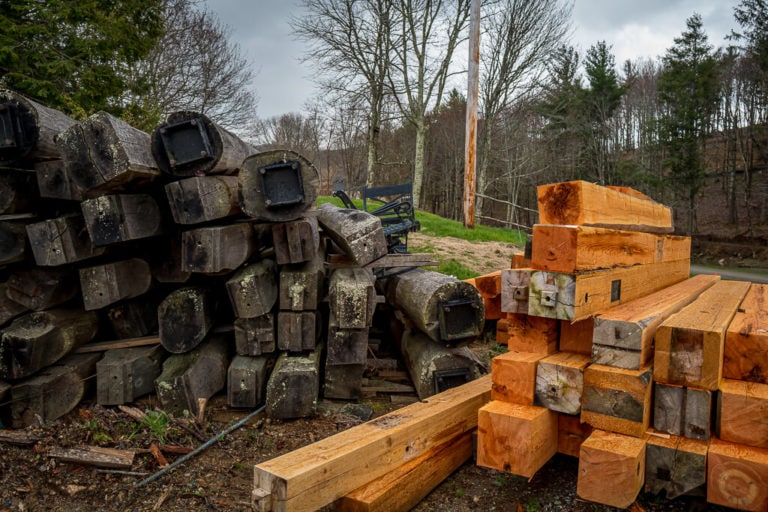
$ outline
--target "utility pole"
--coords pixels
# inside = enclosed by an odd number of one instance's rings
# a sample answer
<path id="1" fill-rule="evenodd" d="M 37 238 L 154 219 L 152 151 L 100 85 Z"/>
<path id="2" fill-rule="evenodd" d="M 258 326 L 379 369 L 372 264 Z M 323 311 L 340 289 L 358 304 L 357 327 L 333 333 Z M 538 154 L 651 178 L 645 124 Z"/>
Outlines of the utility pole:
<path id="1" fill-rule="evenodd" d="M 473 229 L 475 225 L 475 184 L 477 128 L 478 104 L 479 69 L 480 10 L 480 0 L 471 0 L 468 74 L 466 125 L 463 207 L 464 224 L 466 228 Z"/>

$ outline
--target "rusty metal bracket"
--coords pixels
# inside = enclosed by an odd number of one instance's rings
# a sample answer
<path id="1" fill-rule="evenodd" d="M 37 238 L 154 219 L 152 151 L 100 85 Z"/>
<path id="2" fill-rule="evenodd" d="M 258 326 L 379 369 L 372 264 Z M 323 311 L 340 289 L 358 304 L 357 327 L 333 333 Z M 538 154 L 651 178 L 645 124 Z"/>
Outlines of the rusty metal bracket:
<path id="1" fill-rule="evenodd" d="M 204 120 L 198 116 L 163 127 L 159 130 L 165 154 L 171 168 L 177 168 L 212 159 L 214 151 Z"/>
<path id="2" fill-rule="evenodd" d="M 260 183 L 266 207 L 271 208 L 301 204 L 304 202 L 305 198 L 300 162 L 296 161 L 285 161 L 259 167 Z"/>
<path id="3" fill-rule="evenodd" d="M 438 311 L 440 330 L 440 338 L 445 341 L 450 341 L 473 337 L 480 334 L 479 326 L 481 321 L 479 308 L 475 301 L 470 298 L 459 298 L 439 302 Z"/>

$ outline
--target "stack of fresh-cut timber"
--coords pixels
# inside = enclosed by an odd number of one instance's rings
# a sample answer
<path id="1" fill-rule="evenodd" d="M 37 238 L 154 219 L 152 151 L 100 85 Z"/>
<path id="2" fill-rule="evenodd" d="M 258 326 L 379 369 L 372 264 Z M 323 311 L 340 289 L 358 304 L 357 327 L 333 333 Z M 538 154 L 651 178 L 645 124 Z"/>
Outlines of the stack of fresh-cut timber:
<path id="1" fill-rule="evenodd" d="M 0 91 L 0 356 L 0 419 L 13 428 L 56 419 L 80 403 L 95 375 L 97 401 L 103 405 L 125 404 L 154 391 L 167 413 L 198 415 L 212 396 L 225 391 L 230 407 L 254 408 L 264 404 L 270 417 L 282 419 L 312 416 L 323 393 L 330 398 L 353 399 L 360 396 L 369 351 L 368 336 L 376 306 L 384 300 L 377 292 L 378 274 L 397 269 L 397 279 L 389 277 L 394 297 L 418 287 L 425 302 L 420 309 L 402 298 L 403 319 L 427 333 L 415 345 L 463 344 L 483 330 L 483 299 L 470 284 L 413 267 L 436 264 L 426 255 L 389 255 L 380 219 L 366 212 L 317 204 L 319 173 L 304 157 L 288 149 L 260 152 L 202 114 L 184 111 L 172 114 L 149 135 L 102 111 L 79 122 L 11 91 Z M 427 357 L 425 378 L 434 379 L 441 367 Z M 466 381 L 483 373 L 475 360 Z M 466 311 L 465 316 L 447 314 L 445 308 Z M 444 389 L 460 383 L 445 376 Z M 441 389 L 433 384 L 424 394 L 424 398 Z"/>
<path id="2" fill-rule="evenodd" d="M 540 224 L 534 226 L 530 254 L 516 257 L 513 268 L 501 271 L 501 316 L 497 323 L 497 341 L 507 344 L 509 351 L 492 359 L 492 401 L 478 412 L 478 465 L 530 477 L 556 452 L 579 457 L 577 494 L 584 499 L 621 508 L 631 505 L 641 490 L 673 498 L 685 494 L 705 493 L 709 502 L 746 510 L 768 510 L 768 431 L 762 427 L 768 414 L 768 393 L 763 369 L 768 362 L 768 318 L 764 286 L 701 275 L 689 278 L 690 239 L 673 235 L 670 210 L 631 189 L 599 186 L 583 182 L 568 182 L 538 187 Z"/>

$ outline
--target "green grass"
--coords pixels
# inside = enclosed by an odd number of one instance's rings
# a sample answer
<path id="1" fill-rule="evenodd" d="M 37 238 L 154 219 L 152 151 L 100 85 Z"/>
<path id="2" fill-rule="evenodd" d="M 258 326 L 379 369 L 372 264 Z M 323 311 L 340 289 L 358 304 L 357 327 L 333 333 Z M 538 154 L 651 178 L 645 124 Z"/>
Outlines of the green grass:
<path id="1" fill-rule="evenodd" d="M 430 236 L 441 237 L 453 237 L 470 241 L 496 241 L 515 244 L 522 247 L 525 243 L 525 234 L 513 229 L 492 227 L 476 224 L 475 229 L 468 229 L 460 222 L 443 218 L 433 214 L 417 210 L 416 218 L 422 226 L 420 232 Z M 320 196 L 317 201 L 318 205 L 329 202 L 342 207 L 341 201 L 331 196 Z M 353 199 L 353 202 L 358 208 L 362 208 L 362 201 Z"/>

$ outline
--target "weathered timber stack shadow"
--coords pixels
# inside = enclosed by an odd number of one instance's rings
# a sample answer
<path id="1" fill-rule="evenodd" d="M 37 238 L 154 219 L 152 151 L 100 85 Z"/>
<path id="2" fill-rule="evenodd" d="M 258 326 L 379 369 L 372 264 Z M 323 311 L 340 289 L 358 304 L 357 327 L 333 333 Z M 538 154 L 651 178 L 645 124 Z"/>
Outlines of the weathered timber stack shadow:
<path id="1" fill-rule="evenodd" d="M 385 301 L 375 288 L 381 275 L 436 263 L 426 255 L 388 254 L 380 219 L 370 213 L 327 206 L 315 208 L 320 178 L 313 164 L 289 149 L 259 152 L 200 113 L 176 112 L 149 135 L 102 111 L 78 122 L 8 91 L 0 93 L 9 147 L 2 148 L 1 186 L 6 188 L 0 218 L 0 416 L 16 427 L 28 420 L 51 421 L 68 412 L 81 399 L 87 388 L 72 393 L 57 384 L 96 375 L 96 400 L 103 405 L 120 405 L 155 391 L 165 411 L 175 415 L 203 413 L 205 401 L 225 390 L 230 407 L 251 409 L 265 403 L 270 417 L 284 419 L 314 415 L 320 398 L 353 399 L 363 396 L 372 348 L 368 341 L 377 307 Z M 439 355 L 415 363 L 430 385 L 418 387 L 422 398 L 479 376 L 484 370 L 465 353 L 446 356 L 442 345 L 466 343 L 483 330 L 482 301 L 471 286 L 429 271 L 412 272 L 425 282 L 441 282 L 432 292 L 461 303 L 433 301 L 420 314 L 431 323 L 426 336 L 410 335 Z M 448 313 L 439 327 L 446 333 L 435 338 L 438 314 L 470 310 L 469 321 Z M 61 363 L 75 352 L 88 353 L 92 365 Z M 452 375 L 459 359 L 466 368 Z M 31 388 L 50 396 L 33 398 Z M 55 368 L 54 376 L 33 384 Z M 414 393 L 416 388 L 400 385 L 402 391 Z M 38 179 L 40 190 L 28 188 Z M 396 314 L 389 304 L 384 313 Z"/>
<path id="2" fill-rule="evenodd" d="M 492 359 L 492 402 L 479 411 L 477 464 L 530 478 L 556 452 L 579 457 L 577 495 L 587 500 L 622 508 L 630 506 L 642 490 L 672 499 L 685 494 L 704 496 L 710 503 L 753 511 L 768 511 L 768 431 L 756 427 L 768 413 L 768 380 L 762 370 L 768 356 L 768 312 L 765 285 L 722 280 L 712 275 L 689 276 L 690 239 L 672 235 L 670 210 L 631 189 L 572 182 L 541 186 L 538 190 L 540 223 L 534 226 L 530 253 L 514 258 L 512 268 L 501 271 L 499 278 L 501 316 L 497 323 L 497 342 L 506 344 L 509 351 Z"/>

